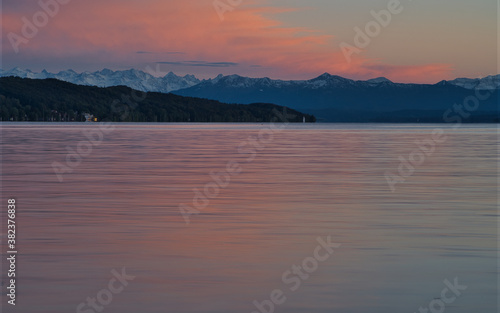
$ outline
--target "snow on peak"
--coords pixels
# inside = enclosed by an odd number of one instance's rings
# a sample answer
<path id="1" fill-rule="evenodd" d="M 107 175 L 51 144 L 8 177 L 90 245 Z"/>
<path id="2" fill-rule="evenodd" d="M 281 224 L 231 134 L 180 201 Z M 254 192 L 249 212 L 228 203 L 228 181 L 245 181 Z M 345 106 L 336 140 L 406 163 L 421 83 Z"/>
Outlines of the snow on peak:
<path id="1" fill-rule="evenodd" d="M 448 83 L 464 88 L 468 89 L 491 90 L 500 89 L 500 75 L 492 75 L 482 78 L 471 79 L 467 78 L 458 78 L 454 80 L 448 81 Z"/>
<path id="2" fill-rule="evenodd" d="M 0 77 L 13 76 L 24 78 L 40 79 L 53 78 L 72 83 L 82 85 L 89 85 L 93 86 L 106 87 L 123 85 L 138 90 L 148 92 L 148 91 L 165 93 L 194 86 L 200 82 L 195 76 L 191 76 L 181 77 L 174 74 L 170 73 L 164 77 L 157 78 L 148 73 L 134 69 L 119 71 L 113 71 L 106 68 L 100 71 L 92 72 L 86 72 L 78 73 L 71 69 L 60 72 L 56 74 L 44 70 L 40 73 L 36 73 L 16 67 L 8 71 L 0 71 Z"/>
<path id="3" fill-rule="evenodd" d="M 332 75 L 328 73 L 324 73 L 316 78 L 303 82 L 305 83 L 311 87 L 316 89 L 320 88 L 341 87 L 348 87 L 353 85 L 354 81 L 351 80 L 340 76 L 334 75 Z"/>
<path id="4" fill-rule="evenodd" d="M 9 70 L 0 70 L 0 77 L 14 76 L 23 78 L 40 79 L 53 78 L 76 84 L 104 87 L 123 85 L 138 90 L 148 92 L 161 92 L 166 93 L 195 86 L 202 82 L 193 75 L 178 76 L 171 71 L 163 77 L 156 77 L 148 73 L 134 69 L 115 71 L 105 68 L 100 71 L 78 73 L 70 69 L 55 74 L 44 70 L 38 73 L 16 67 Z M 237 88 L 280 88 L 289 87 L 318 89 L 333 88 L 355 88 L 359 85 L 367 87 L 375 87 L 382 84 L 393 84 L 390 80 L 384 77 L 380 77 L 363 81 L 356 81 L 327 73 L 325 73 L 317 77 L 309 80 L 274 80 L 267 77 L 261 78 L 250 78 L 234 74 L 225 76 L 221 74 L 212 79 L 202 80 L 204 84 L 225 86 Z M 460 78 L 450 81 L 444 81 L 439 84 L 450 84 L 469 89 L 495 90 L 500 88 L 500 75 L 494 75 L 481 78 L 472 79 L 466 78 Z"/>

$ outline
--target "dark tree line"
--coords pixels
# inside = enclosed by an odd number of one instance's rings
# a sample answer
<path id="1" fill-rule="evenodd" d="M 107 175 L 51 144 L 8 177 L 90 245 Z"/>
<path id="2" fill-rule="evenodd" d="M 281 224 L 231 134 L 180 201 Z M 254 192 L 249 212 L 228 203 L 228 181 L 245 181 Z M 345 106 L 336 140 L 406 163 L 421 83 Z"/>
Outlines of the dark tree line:
<path id="1" fill-rule="evenodd" d="M 275 110 L 283 113 L 284 107 L 271 104 L 260 103 L 247 105 L 223 103 L 211 100 L 158 93 L 142 93 L 127 87 L 121 86 L 105 88 L 77 85 L 53 79 L 39 80 L 10 77 L 0 78 L 0 117 L 2 121 L 85 121 L 85 113 L 93 115 L 100 121 L 127 122 L 269 122 L 273 121 L 282 122 L 278 117 Z M 307 122 L 316 122 L 316 117 L 287 108 L 287 121 L 292 122 L 302 122 L 304 116 Z"/>

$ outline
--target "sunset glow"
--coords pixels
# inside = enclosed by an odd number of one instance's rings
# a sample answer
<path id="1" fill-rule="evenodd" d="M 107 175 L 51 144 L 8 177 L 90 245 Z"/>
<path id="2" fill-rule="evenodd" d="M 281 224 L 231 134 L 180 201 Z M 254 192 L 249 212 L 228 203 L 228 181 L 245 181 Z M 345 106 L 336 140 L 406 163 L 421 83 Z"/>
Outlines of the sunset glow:
<path id="1" fill-rule="evenodd" d="M 391 24 L 381 30 L 361 52 L 353 54 L 351 62 L 347 62 L 340 46 L 341 42 L 352 44 L 356 34 L 354 28 L 364 29 L 365 24 L 373 20 L 370 11 L 386 9 L 388 1 L 365 1 L 357 6 L 339 1 L 337 5 L 319 0 L 307 2 L 308 7 L 301 7 L 291 1 L 243 0 L 240 5 L 224 7 L 223 15 L 212 0 L 190 0 L 186 1 L 160 0 L 135 1 L 131 0 L 86 1 L 74 0 L 58 6 L 57 10 L 42 27 L 38 27 L 36 35 L 23 42 L 15 42 L 9 34 L 23 35 L 22 31 L 26 20 L 31 21 L 42 9 L 37 1 L 3 1 L 3 70 L 17 66 L 39 71 L 43 69 L 55 71 L 71 68 L 78 71 L 133 68 L 142 69 L 149 65 L 161 64 L 162 71 L 196 75 L 203 78 L 213 77 L 220 73 L 286 79 L 310 79 L 325 72 L 355 79 L 367 79 L 383 76 L 398 82 L 423 82 L 434 83 L 459 76 L 479 77 L 494 74 L 496 70 L 496 58 L 488 45 L 494 43 L 494 16 L 487 11 L 495 7 L 495 2 L 487 1 L 467 17 L 469 25 L 438 25 L 440 9 L 442 21 L 462 19 L 453 11 L 444 12 L 442 4 L 436 5 L 427 1 L 417 4 L 401 3 L 401 13 L 392 17 Z M 407 51 L 405 47 L 414 49 L 415 43 L 409 42 L 412 37 L 421 38 L 427 36 L 430 43 L 419 42 L 420 51 Z M 334 8 L 330 13 L 331 22 L 314 22 L 315 16 Z M 413 28 L 414 20 L 428 18 L 435 28 L 431 31 L 429 25 Z M 441 1 L 457 8 L 466 4 L 461 1 Z M 433 14 L 421 11 L 425 4 L 437 11 Z M 436 41 L 435 32 L 440 34 L 442 41 Z M 463 44 L 460 51 L 454 50 L 458 43 Z M 462 31 L 472 27 L 478 32 Z M 336 27 L 340 22 L 344 23 L 344 28 Z M 343 12 L 349 12 L 348 20 Z M 472 46 L 466 43 L 470 37 Z"/>

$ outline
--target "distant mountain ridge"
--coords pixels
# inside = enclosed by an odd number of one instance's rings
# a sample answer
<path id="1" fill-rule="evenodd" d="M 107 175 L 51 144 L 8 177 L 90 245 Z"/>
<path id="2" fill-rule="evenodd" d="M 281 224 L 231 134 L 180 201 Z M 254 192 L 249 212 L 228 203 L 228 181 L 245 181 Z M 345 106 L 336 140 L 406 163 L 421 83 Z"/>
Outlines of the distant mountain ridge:
<path id="1" fill-rule="evenodd" d="M 146 72 L 134 69 L 115 71 L 104 69 L 100 71 L 78 73 L 71 69 L 54 73 L 43 70 L 39 73 L 17 67 L 6 71 L 0 69 L 0 77 L 7 77 L 11 76 L 24 78 L 39 79 L 53 78 L 80 85 L 107 87 L 123 85 L 138 90 L 148 92 L 159 92 L 166 93 L 192 87 L 202 83 L 210 83 L 215 84 L 222 80 L 228 83 L 233 82 L 235 87 L 252 86 L 258 84 L 266 86 L 284 87 L 293 86 L 317 88 L 332 86 L 338 87 L 342 85 L 346 87 L 359 85 L 364 86 L 374 86 L 382 84 L 413 85 L 419 84 L 407 84 L 395 83 L 384 77 L 375 78 L 364 81 L 358 80 L 353 80 L 326 73 L 309 80 L 284 80 L 265 78 L 252 78 L 235 75 L 219 75 L 213 79 L 201 80 L 192 75 L 178 76 L 171 72 L 162 77 L 156 77 Z M 493 75 L 483 78 L 458 78 L 454 80 L 444 82 L 467 89 L 493 90 L 500 89 L 500 75 Z"/>
<path id="2" fill-rule="evenodd" d="M 498 120 L 498 89 L 489 89 L 498 81 L 488 77 L 485 82 L 478 81 L 470 82 L 462 80 L 455 82 L 442 81 L 436 84 L 409 84 L 395 83 L 383 77 L 365 81 L 357 81 L 326 73 L 316 78 L 302 81 L 292 81 L 272 80 L 268 78 L 249 78 L 236 75 L 224 76 L 220 75 L 213 79 L 205 80 L 198 84 L 191 87 L 172 92 L 179 95 L 210 99 L 228 103 L 240 103 L 267 102 L 285 106 L 310 114 L 314 114 L 319 121 L 336 122 L 430 122 L 445 123 L 444 115 L 455 103 L 462 103 L 468 96 L 474 96 L 475 91 L 471 86 L 482 86 L 490 90 L 492 96 L 487 100 L 482 102 L 480 106 L 465 122 L 494 122 Z M 456 85 L 460 83 L 471 89 Z"/>
<path id="3" fill-rule="evenodd" d="M 237 88 L 243 87 L 247 88 L 259 86 L 280 88 L 293 87 L 316 89 L 321 89 L 333 87 L 351 88 L 364 87 L 372 87 L 384 84 L 395 84 L 385 77 L 381 77 L 364 81 L 356 81 L 338 76 L 325 73 L 317 77 L 309 80 L 275 80 L 268 78 L 252 78 L 235 75 L 227 75 L 229 76 L 219 75 L 213 79 L 204 80 L 198 85 L 203 86 L 231 86 Z"/>
<path id="4" fill-rule="evenodd" d="M 491 90 L 500 89 L 500 75 L 491 75 L 484 78 L 478 78 L 474 79 L 466 78 L 458 78 L 454 80 L 448 82 L 448 83 L 468 89 Z"/>
<path id="5" fill-rule="evenodd" d="M 162 77 L 157 77 L 145 72 L 133 69 L 121 71 L 113 71 L 108 69 L 104 69 L 100 71 L 78 73 L 72 70 L 68 70 L 57 73 L 51 73 L 44 70 L 38 74 L 29 70 L 24 70 L 19 68 L 15 68 L 8 71 L 4 71 L 0 70 L 0 77 L 7 77 L 11 76 L 23 78 L 40 79 L 52 78 L 79 85 L 103 87 L 126 86 L 136 90 L 147 92 L 155 92 L 168 93 L 172 91 L 190 87 L 202 82 L 193 75 L 187 75 L 183 77 L 178 76 L 171 72 Z"/>
<path id="6" fill-rule="evenodd" d="M 456 104 L 460 104 L 469 97 L 475 95 L 476 89 L 487 90 L 492 94 L 463 122 L 496 122 L 498 118 L 498 92 L 500 88 L 500 75 L 490 76 L 480 79 L 461 78 L 450 81 L 442 81 L 436 84 L 417 84 L 395 83 L 383 77 L 363 81 L 350 79 L 326 73 L 309 80 L 275 80 L 268 78 L 252 78 L 235 75 L 219 75 L 213 79 L 200 80 L 190 74 L 183 77 L 170 73 L 162 77 L 155 77 L 150 74 L 136 70 L 118 71 L 104 70 L 92 73 L 85 72 L 79 74 L 71 70 L 52 74 L 45 71 L 37 73 L 17 68 L 9 71 L 1 71 L 0 76 L 15 76 L 33 78 L 54 78 L 80 85 L 90 85 L 103 87 L 123 85 L 138 90 L 165 93 L 172 93 L 183 96 L 215 100 L 226 103 L 273 103 L 316 116 L 319 121 L 334 122 L 437 122 L 441 123 L 445 121 L 444 114 Z"/>

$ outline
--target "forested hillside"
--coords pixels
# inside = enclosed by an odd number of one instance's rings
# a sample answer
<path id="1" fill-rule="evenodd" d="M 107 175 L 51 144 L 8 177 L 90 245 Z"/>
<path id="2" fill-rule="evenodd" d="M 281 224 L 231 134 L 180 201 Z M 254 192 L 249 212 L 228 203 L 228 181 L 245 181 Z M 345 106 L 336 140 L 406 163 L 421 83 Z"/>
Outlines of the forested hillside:
<path id="1" fill-rule="evenodd" d="M 260 122 L 281 121 L 274 110 L 283 111 L 284 107 L 271 104 L 259 103 L 247 105 L 222 103 L 217 101 L 159 93 L 144 93 L 122 86 L 103 88 L 77 85 L 53 79 L 40 80 L 11 77 L 2 77 L 0 81 L 0 117 L 2 121 L 85 121 L 85 114 L 93 115 L 98 121 L 131 122 Z M 288 122 L 302 122 L 304 116 L 307 122 L 315 122 L 315 117 L 287 108 Z"/>

